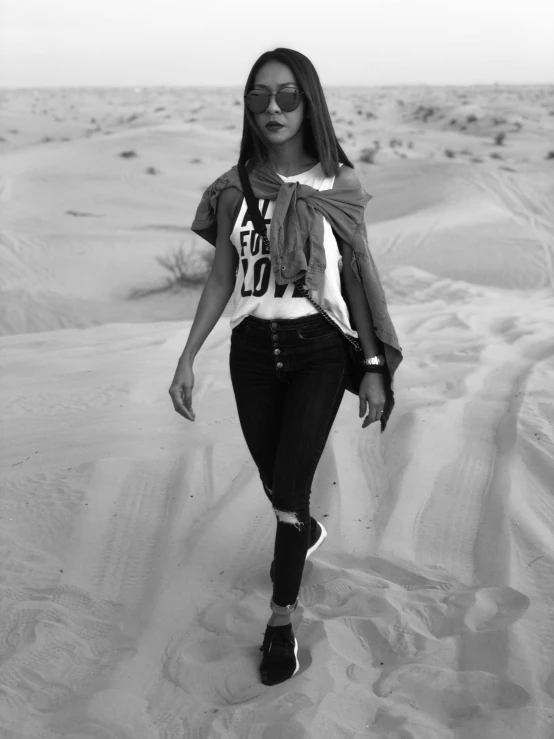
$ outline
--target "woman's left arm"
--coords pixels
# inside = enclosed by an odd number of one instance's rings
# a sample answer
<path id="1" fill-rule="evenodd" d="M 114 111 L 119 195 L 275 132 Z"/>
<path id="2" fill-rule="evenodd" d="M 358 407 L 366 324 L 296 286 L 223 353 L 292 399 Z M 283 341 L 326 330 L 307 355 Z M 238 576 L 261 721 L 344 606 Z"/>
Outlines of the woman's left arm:
<path id="1" fill-rule="evenodd" d="M 355 322 L 359 339 L 364 351 L 364 357 L 369 358 L 382 352 L 382 344 L 374 332 L 372 316 L 363 285 L 359 281 L 354 273 L 351 265 L 352 257 L 352 249 L 346 242 L 336 239 L 342 258 L 342 275 L 348 304 Z M 381 373 L 367 372 L 362 379 L 359 392 L 359 418 L 366 414 L 366 407 L 368 414 L 363 423 L 362 429 L 376 421 L 380 421 L 386 398 L 386 394 L 384 377 Z"/>

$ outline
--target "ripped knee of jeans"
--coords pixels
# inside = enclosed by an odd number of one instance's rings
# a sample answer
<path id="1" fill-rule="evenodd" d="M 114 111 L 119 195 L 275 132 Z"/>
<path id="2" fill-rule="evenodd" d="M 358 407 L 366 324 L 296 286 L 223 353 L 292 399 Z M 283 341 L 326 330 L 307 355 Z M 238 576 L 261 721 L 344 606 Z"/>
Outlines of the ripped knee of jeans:
<path id="1" fill-rule="evenodd" d="M 294 525 L 299 531 L 303 525 L 303 523 L 299 521 L 297 514 L 295 512 L 291 512 L 281 511 L 274 508 L 274 511 L 277 517 L 280 522 Z"/>

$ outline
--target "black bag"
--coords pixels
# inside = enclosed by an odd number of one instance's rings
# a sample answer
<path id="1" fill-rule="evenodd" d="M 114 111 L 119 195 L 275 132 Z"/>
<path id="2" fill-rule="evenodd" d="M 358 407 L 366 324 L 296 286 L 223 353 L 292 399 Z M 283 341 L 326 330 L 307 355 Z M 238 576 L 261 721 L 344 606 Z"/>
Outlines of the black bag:
<path id="1" fill-rule="evenodd" d="M 346 390 L 358 396 L 361 381 L 365 374 L 363 362 L 364 357 L 363 348 L 360 342 L 345 334 L 325 310 L 314 301 L 300 280 L 294 283 L 298 291 L 311 302 L 318 311 L 337 329 L 347 342 L 347 350 L 348 362 L 346 382 Z M 259 210 L 258 204 L 251 187 L 244 163 L 239 162 L 238 169 L 240 180 L 250 216 L 256 232 L 262 237 L 264 245 L 269 253 L 270 249 L 266 226 Z"/>

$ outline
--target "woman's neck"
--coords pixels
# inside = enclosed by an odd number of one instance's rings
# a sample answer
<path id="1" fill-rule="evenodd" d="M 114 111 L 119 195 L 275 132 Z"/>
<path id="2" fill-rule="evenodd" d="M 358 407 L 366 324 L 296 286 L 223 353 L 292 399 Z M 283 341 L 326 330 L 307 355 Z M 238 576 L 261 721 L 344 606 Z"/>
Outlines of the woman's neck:
<path id="1" fill-rule="evenodd" d="M 285 143 L 281 146 L 268 149 L 267 155 L 269 164 L 272 169 L 279 174 L 285 177 L 295 176 L 311 169 L 318 163 L 318 160 L 306 152 L 302 144 L 294 141 L 290 141 Z"/>

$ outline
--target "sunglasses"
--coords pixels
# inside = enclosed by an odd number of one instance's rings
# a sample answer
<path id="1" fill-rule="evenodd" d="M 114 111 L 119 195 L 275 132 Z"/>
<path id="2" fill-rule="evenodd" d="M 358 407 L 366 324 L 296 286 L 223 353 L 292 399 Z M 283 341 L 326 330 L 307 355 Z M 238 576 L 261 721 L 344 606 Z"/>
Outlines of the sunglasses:
<path id="1" fill-rule="evenodd" d="M 291 112 L 295 110 L 299 107 L 301 101 L 301 97 L 304 93 L 294 88 L 285 88 L 280 90 L 275 95 L 261 90 L 252 90 L 244 96 L 245 102 L 247 107 L 252 113 L 259 114 L 265 112 L 269 104 L 271 97 L 275 97 L 278 107 L 284 112 Z"/>

